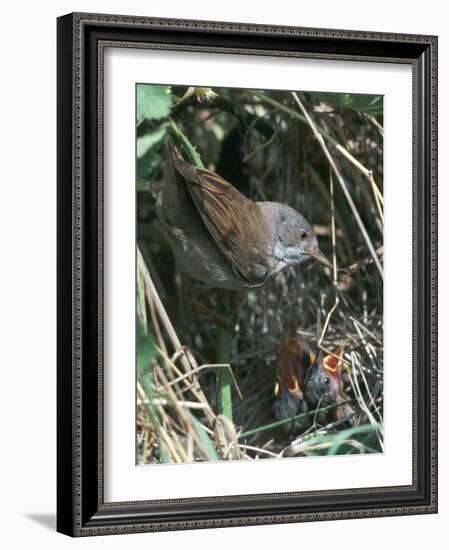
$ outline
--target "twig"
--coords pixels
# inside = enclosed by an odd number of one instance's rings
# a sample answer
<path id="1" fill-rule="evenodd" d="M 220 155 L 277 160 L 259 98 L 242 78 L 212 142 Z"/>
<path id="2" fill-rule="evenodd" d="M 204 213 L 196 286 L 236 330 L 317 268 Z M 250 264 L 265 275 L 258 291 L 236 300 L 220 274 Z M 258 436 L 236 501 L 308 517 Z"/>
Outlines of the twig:
<path id="1" fill-rule="evenodd" d="M 335 292 L 335 299 L 333 307 L 330 310 L 326 318 L 323 329 L 321 333 L 320 338 L 318 342 L 318 347 L 322 348 L 321 347 L 329 323 L 332 315 L 338 306 L 339 304 L 339 297 L 337 291 L 338 278 L 338 274 L 336 254 L 336 240 L 335 217 L 334 194 L 334 190 L 332 173 L 331 171 L 329 184 L 330 186 L 331 208 L 331 231 L 332 239 L 333 261 L 333 280 Z"/>
<path id="2" fill-rule="evenodd" d="M 177 102 L 173 104 L 172 109 L 174 109 L 178 107 L 182 104 L 186 102 L 189 98 L 193 96 L 195 92 L 195 87 L 188 87 L 187 91 L 185 93 Z"/>
<path id="3" fill-rule="evenodd" d="M 145 283 L 145 292 L 149 301 L 153 301 L 159 315 L 164 325 L 166 331 L 175 349 L 183 348 L 162 303 L 155 288 L 150 275 L 146 266 L 139 248 L 137 248 L 137 258 L 138 268 L 143 272 Z M 209 405 L 209 408 L 204 411 L 209 421 L 213 423 L 215 419 L 215 416 L 201 387 L 198 382 L 193 379 L 193 386 L 198 394 L 201 396 L 201 400 Z M 186 372 L 190 372 L 192 367 L 185 354 L 180 357 L 181 364 Z"/>
<path id="4" fill-rule="evenodd" d="M 176 141 L 180 144 L 191 162 L 196 166 L 200 168 L 204 168 L 204 164 L 203 164 L 199 155 L 194 147 L 172 119 L 169 119 L 168 129 L 173 136 L 175 137 Z"/>
<path id="5" fill-rule="evenodd" d="M 383 196 L 375 183 L 372 175 L 372 171 L 368 169 L 364 166 L 327 132 L 322 128 L 315 125 L 319 129 L 319 133 L 328 141 L 356 167 L 369 181 L 372 187 L 381 218 L 383 221 L 383 213 L 380 207 L 380 202 L 383 206 Z M 260 99 L 276 107 L 297 119 L 310 124 L 306 114 L 302 115 L 296 112 L 292 109 L 282 103 L 259 92 L 254 91 L 253 94 Z M 297 95 L 293 92 L 291 93 Z"/>
<path id="6" fill-rule="evenodd" d="M 203 410 L 207 408 L 206 404 L 202 403 L 187 401 L 182 401 L 178 400 L 179 406 L 189 409 L 198 410 Z M 138 405 L 147 405 L 149 404 L 165 406 L 168 404 L 168 400 L 163 398 L 155 398 L 150 401 L 147 397 L 143 399 L 138 399 L 137 402 Z"/>
<path id="7" fill-rule="evenodd" d="M 233 374 L 229 363 L 217 364 L 204 364 L 200 366 L 193 368 L 189 373 L 181 374 L 174 380 L 170 381 L 170 385 L 174 385 L 183 380 L 187 379 L 193 374 L 195 374 L 205 369 L 224 368 L 230 371 L 230 375 L 235 387 L 238 394 L 241 399 L 243 399 L 243 397 L 237 382 Z"/>
<path id="8" fill-rule="evenodd" d="M 279 458 L 278 454 L 272 452 L 262 448 L 244 444 L 239 444 L 239 447 L 242 449 L 254 451 L 258 453 L 262 453 L 272 457 L 275 458 Z"/>
<path id="9" fill-rule="evenodd" d="M 352 403 L 351 399 L 340 403 L 334 403 L 320 409 L 316 409 L 302 413 L 280 420 L 240 433 L 238 437 L 240 439 L 245 438 L 258 433 L 269 430 L 274 429 L 287 423 L 293 422 L 297 420 L 301 420 L 315 415 L 318 412 L 327 412 L 333 410 L 346 404 Z"/>
<path id="10" fill-rule="evenodd" d="M 372 263 L 373 259 L 369 257 L 358 261 L 345 268 L 346 272 L 351 275 L 359 269 L 368 265 Z M 375 250 L 378 257 L 383 257 L 384 246 L 381 246 Z"/>
<path id="11" fill-rule="evenodd" d="M 381 340 L 376 337 L 370 330 L 365 327 L 362 323 L 352 316 L 349 316 L 350 320 L 355 324 L 356 324 L 364 331 L 374 340 L 380 345 L 382 344 Z"/>
<path id="12" fill-rule="evenodd" d="M 359 367 L 355 354 L 352 351 L 351 355 L 352 363 L 352 373 L 349 377 L 350 382 L 360 408 L 366 415 L 371 425 L 375 427 L 378 438 L 379 443 L 381 447 L 382 451 L 384 451 L 383 436 L 383 431 L 379 424 L 374 418 L 370 410 L 363 397 L 358 381 L 355 366 Z"/>
<path id="13" fill-rule="evenodd" d="M 292 92 L 292 97 L 303 113 L 322 149 L 337 178 L 338 181 L 361 232 L 363 237 L 381 277 L 383 278 L 383 269 L 370 238 L 356 207 L 347 187 L 346 183 L 337 166 L 324 141 L 323 137 L 319 131 L 296 93 L 297 92 Z"/>
<path id="14" fill-rule="evenodd" d="M 384 202 L 383 196 L 375 182 L 372 171 L 368 169 L 364 166 L 347 151 L 344 147 L 337 143 L 336 149 L 340 151 L 347 159 L 363 173 L 370 183 L 372 187 L 373 193 L 375 197 L 379 212 L 383 222 L 383 214 L 382 210 L 381 205 L 383 206 Z"/>

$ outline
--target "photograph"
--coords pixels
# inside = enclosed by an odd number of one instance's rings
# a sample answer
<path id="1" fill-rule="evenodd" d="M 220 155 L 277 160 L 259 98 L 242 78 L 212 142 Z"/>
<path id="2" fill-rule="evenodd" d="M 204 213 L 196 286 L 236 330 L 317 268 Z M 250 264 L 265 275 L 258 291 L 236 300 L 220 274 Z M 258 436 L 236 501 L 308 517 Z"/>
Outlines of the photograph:
<path id="1" fill-rule="evenodd" d="M 57 531 L 73 537 L 198 530 L 355 519 L 434 514 L 438 513 L 438 340 L 437 198 L 438 194 L 438 35 L 406 31 L 402 19 L 390 28 L 336 27 L 324 21 L 316 26 L 295 26 L 292 18 L 279 25 L 268 13 L 264 21 L 228 22 L 211 19 L 194 19 L 74 12 L 57 18 Z"/>
<path id="2" fill-rule="evenodd" d="M 313 457 L 384 452 L 383 299 L 383 96 L 335 92 L 245 89 L 145 83 L 136 83 L 136 364 L 122 365 L 126 369 L 136 369 L 136 465 Z"/>

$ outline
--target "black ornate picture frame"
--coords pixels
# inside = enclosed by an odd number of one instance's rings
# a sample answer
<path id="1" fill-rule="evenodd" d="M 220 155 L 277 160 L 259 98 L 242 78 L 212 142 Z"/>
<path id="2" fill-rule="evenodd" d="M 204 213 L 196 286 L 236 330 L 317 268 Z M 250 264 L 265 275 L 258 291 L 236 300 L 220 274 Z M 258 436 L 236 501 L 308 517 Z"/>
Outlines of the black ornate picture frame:
<path id="1" fill-rule="evenodd" d="M 58 18 L 58 288 L 58 473 L 57 530 L 72 536 L 79 536 L 354 518 L 430 513 L 437 513 L 437 38 L 433 36 L 375 33 L 371 32 L 287 27 L 76 13 Z M 284 56 L 386 63 L 393 62 L 411 65 L 413 72 L 413 343 L 413 451 L 413 483 L 409 486 L 397 486 L 271 494 L 242 495 L 225 497 L 185 498 L 155 502 L 150 493 L 147 501 L 104 503 L 103 480 L 103 161 L 102 139 L 103 57 L 105 43 L 125 48 L 151 48 L 265 56 Z"/>

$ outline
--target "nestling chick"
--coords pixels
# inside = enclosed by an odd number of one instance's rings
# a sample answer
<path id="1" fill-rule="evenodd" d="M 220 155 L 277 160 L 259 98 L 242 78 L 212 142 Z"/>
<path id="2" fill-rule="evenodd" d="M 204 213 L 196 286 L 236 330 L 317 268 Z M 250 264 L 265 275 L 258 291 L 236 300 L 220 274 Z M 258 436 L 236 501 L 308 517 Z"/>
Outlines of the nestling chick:
<path id="1" fill-rule="evenodd" d="M 325 355 L 320 351 L 315 362 L 307 371 L 304 383 L 304 395 L 310 409 L 325 407 L 334 404 L 342 403 L 342 405 L 326 413 L 321 413 L 317 420 L 322 424 L 336 421 L 347 417 L 349 423 L 352 423 L 352 418 L 354 414 L 354 408 L 348 403 L 343 402 L 350 400 L 344 390 L 342 362 L 332 355 Z M 341 358 L 340 352 L 338 351 L 334 354 Z"/>
<path id="2" fill-rule="evenodd" d="M 274 405 L 274 412 L 277 419 L 281 420 L 307 412 L 308 408 L 303 393 L 303 383 L 306 371 L 315 359 L 315 355 L 312 353 L 307 345 L 299 341 L 298 337 L 290 337 L 280 343 L 276 359 L 276 364 L 278 379 L 274 389 L 275 400 Z M 309 419 L 306 418 L 302 420 L 297 420 L 293 423 L 288 423 L 284 425 L 284 431 L 288 433 L 292 432 L 299 433 L 307 428 L 310 424 Z"/>

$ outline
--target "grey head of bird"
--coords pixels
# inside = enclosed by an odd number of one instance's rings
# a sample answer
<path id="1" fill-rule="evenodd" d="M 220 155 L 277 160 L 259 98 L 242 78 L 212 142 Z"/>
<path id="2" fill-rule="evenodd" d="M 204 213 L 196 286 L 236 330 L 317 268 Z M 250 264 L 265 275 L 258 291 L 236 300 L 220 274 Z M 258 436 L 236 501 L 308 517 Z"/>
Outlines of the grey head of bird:
<path id="1" fill-rule="evenodd" d="M 280 203 L 270 202 L 256 202 L 268 221 L 269 229 L 271 236 L 270 240 L 273 244 L 273 254 L 276 259 L 287 266 L 293 266 L 301 264 L 309 260 L 314 259 L 332 269 L 332 265 L 321 251 L 319 247 L 317 237 L 312 227 L 305 217 L 297 211 L 291 207 Z"/>

